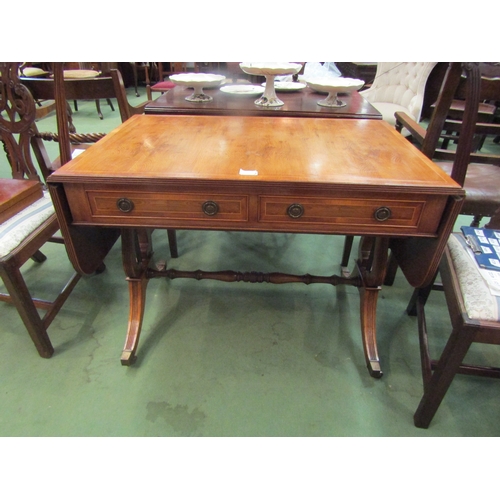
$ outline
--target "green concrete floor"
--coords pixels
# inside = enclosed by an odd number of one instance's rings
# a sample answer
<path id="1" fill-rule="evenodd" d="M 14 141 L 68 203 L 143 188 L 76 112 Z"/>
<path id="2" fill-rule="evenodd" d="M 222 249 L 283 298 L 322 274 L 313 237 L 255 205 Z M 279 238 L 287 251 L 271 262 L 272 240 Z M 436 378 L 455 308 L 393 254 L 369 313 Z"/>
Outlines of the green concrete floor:
<path id="1" fill-rule="evenodd" d="M 212 281 L 178 280 L 154 280 L 149 284 L 144 325 L 135 366 L 122 367 L 119 360 L 125 336 L 128 313 L 128 291 L 121 266 L 120 249 L 117 243 L 105 261 L 107 269 L 103 274 L 82 279 L 48 331 L 56 349 L 52 359 L 40 359 L 13 306 L 0 303 L 0 436 L 318 436 L 323 437 L 360 436 L 498 436 L 500 432 L 498 381 L 458 375 L 428 430 L 415 428 L 412 419 L 422 394 L 416 319 L 404 313 L 412 291 L 400 273 L 394 285 L 381 290 L 378 313 L 379 347 L 384 376 L 377 380 L 370 377 L 365 367 L 360 335 L 358 291 L 352 287 L 317 285 L 230 284 Z M 343 237 L 329 236 L 178 231 L 179 258 L 169 262 L 174 268 L 216 270 L 224 269 L 284 271 L 325 274 L 338 273 Z M 23 272 L 34 294 L 51 298 L 72 271 L 63 247 L 48 243 L 43 249 L 49 259 L 43 264 L 27 263 Z M 74 119 L 78 132 L 110 131 L 120 123 L 119 112 L 101 104 L 105 119 L 99 120 L 93 102 L 80 102 Z M 450 329 L 443 294 L 434 292 L 427 307 L 432 349 L 437 355 Z M 164 230 L 155 232 L 155 259 L 169 257 Z M 484 346 L 473 353 L 480 361 L 496 364 L 497 352 Z M 55 119 L 52 115 L 38 122 L 41 130 L 55 130 Z M 0 157 L 0 175 L 7 178 L 10 174 L 3 153 Z M 131 103 L 145 100 L 144 87 L 139 98 L 128 88 Z"/>

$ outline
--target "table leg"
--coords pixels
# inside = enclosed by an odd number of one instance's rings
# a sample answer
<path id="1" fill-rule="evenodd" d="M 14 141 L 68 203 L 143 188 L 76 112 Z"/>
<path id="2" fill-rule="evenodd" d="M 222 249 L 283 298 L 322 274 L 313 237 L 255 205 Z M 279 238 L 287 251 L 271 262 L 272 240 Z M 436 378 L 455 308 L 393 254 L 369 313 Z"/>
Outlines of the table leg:
<path id="1" fill-rule="evenodd" d="M 241 280 L 254 282 L 267 281 L 275 283 L 283 283 L 291 281 L 320 282 L 328 282 L 333 284 L 342 279 L 335 276 L 313 281 L 314 276 L 310 276 L 304 281 L 304 277 L 283 275 L 273 276 L 268 279 L 247 280 L 244 273 L 227 272 L 209 273 L 200 271 L 192 272 L 159 271 L 147 270 L 152 254 L 151 230 L 141 229 L 122 229 L 122 257 L 125 272 L 129 286 L 130 309 L 127 335 L 121 358 L 122 365 L 130 366 L 134 362 L 144 315 L 147 285 L 150 278 L 164 275 L 171 278 L 180 277 L 195 277 L 199 280 L 202 273 L 204 278 L 220 279 L 224 281 L 241 281 L 238 277 L 242 274 Z M 361 330 L 366 363 L 371 376 L 379 379 L 382 375 L 377 347 L 376 330 L 376 314 L 378 294 L 384 279 L 387 265 L 389 239 L 380 237 L 363 237 L 360 242 L 356 267 L 348 279 L 351 283 L 358 287 L 360 294 L 360 310 Z M 259 273 L 249 273 L 257 276 Z"/>
<path id="2" fill-rule="evenodd" d="M 380 378 L 383 374 L 381 369 L 377 346 L 376 329 L 376 317 L 378 294 L 384 279 L 387 266 L 389 238 L 378 238 L 364 237 L 360 240 L 357 267 L 353 273 L 361 275 L 362 281 L 362 286 L 358 288 L 360 295 L 360 305 L 361 329 L 366 363 L 371 376 L 375 378 Z"/>
<path id="3" fill-rule="evenodd" d="M 380 287 L 375 288 L 359 287 L 360 297 L 360 304 L 361 326 L 362 335 L 366 364 L 371 377 L 378 378 L 382 377 L 383 373 L 381 369 L 377 345 L 376 332 L 376 311 L 378 295 Z"/>
<path id="4" fill-rule="evenodd" d="M 149 280 L 145 277 L 137 279 L 131 278 L 127 278 L 129 285 L 129 314 L 128 327 L 125 344 L 121 356 L 121 364 L 125 366 L 130 366 L 136 361 L 136 353 L 144 315 L 147 285 Z"/>
<path id="5" fill-rule="evenodd" d="M 129 286 L 129 317 L 127 334 L 125 343 L 121 357 L 121 364 L 127 366 L 133 364 L 136 358 L 135 354 L 137 349 L 142 325 L 145 307 L 147 285 L 149 281 L 147 274 L 147 268 L 152 255 L 151 231 L 138 229 L 122 229 L 122 257 L 124 269 Z"/>

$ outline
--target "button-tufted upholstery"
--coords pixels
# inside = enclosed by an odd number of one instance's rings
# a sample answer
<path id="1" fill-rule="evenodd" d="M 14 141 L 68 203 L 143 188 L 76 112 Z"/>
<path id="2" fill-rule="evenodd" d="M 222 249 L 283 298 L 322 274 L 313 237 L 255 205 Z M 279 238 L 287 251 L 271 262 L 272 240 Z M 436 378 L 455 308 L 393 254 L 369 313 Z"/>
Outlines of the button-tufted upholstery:
<path id="1" fill-rule="evenodd" d="M 425 86 L 430 73 L 437 63 L 429 62 L 382 62 L 377 64 L 377 70 L 373 84 L 370 88 L 359 93 L 381 112 L 383 119 L 395 126 L 394 112 L 399 111 L 407 112 L 417 123 L 420 119 L 424 98 Z"/>

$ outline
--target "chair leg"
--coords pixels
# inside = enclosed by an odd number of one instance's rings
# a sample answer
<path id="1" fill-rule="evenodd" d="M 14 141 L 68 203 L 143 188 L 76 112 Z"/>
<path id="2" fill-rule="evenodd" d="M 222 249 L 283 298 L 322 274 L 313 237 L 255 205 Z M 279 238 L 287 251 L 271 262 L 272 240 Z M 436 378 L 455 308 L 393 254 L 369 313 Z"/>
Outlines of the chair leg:
<path id="1" fill-rule="evenodd" d="M 343 275 L 347 274 L 348 276 L 349 274 L 348 266 L 349 264 L 349 260 L 352 248 L 354 237 L 350 235 L 346 236 L 345 236 L 343 253 L 341 263 L 341 270 Z"/>
<path id="2" fill-rule="evenodd" d="M 102 121 L 103 117 L 100 107 L 100 100 L 98 99 L 95 100 L 97 112 L 100 119 L 101 119 Z"/>
<path id="3" fill-rule="evenodd" d="M 396 260 L 392 253 L 392 251 L 389 256 L 388 261 L 386 272 L 386 275 L 384 281 L 384 285 L 388 286 L 392 286 L 394 283 L 395 277 L 398 269 L 398 265 Z"/>
<path id="4" fill-rule="evenodd" d="M 471 329 L 463 331 L 454 329 L 439 360 L 435 370 L 431 378 L 424 389 L 424 394 L 414 415 L 414 421 L 416 427 L 427 428 L 439 407 L 473 340 L 475 332 Z"/>
<path id="5" fill-rule="evenodd" d="M 500 208 L 495 211 L 495 212 L 488 222 L 485 226 L 485 228 L 492 229 L 500 229 Z"/>
<path id="6" fill-rule="evenodd" d="M 423 386 L 425 391 L 432 376 L 432 363 L 428 343 L 428 337 L 424 306 L 427 298 L 419 297 L 417 293 L 416 306 L 418 325 L 419 346 L 420 350 L 421 366 Z"/>
<path id="7" fill-rule="evenodd" d="M 31 257 L 34 262 L 40 263 L 44 262 L 47 258 L 42 252 L 38 250 L 38 251 L 34 252 L 36 253 Z"/>
<path id="8" fill-rule="evenodd" d="M 470 225 L 472 227 L 479 227 L 480 223 L 482 219 L 482 216 L 480 215 L 474 215 L 473 220 Z"/>
<path id="9" fill-rule="evenodd" d="M 172 258 L 178 258 L 178 254 L 176 232 L 175 230 L 167 230 L 167 232 L 169 244 L 170 253 Z"/>
<path id="10" fill-rule="evenodd" d="M 17 267 L 5 262 L 0 267 L 0 274 L 14 304 L 40 356 L 44 358 L 50 358 L 54 352 L 54 350 L 42 320 L 33 302 L 32 298 L 20 271 Z"/>
<path id="11" fill-rule="evenodd" d="M 72 111 L 70 106 L 68 102 L 67 101 L 66 105 L 68 121 L 69 128 L 69 132 L 72 133 L 76 133 L 76 129 L 73 123 L 72 118 Z M 75 107 L 76 105 L 76 100 L 75 102 Z"/>
<path id="12" fill-rule="evenodd" d="M 136 97 L 140 97 L 140 95 L 138 92 L 138 77 L 136 63 L 129 63 L 131 64 L 134 78 L 134 85 L 136 96 Z"/>
<path id="13" fill-rule="evenodd" d="M 418 300 L 422 300 L 422 305 L 425 305 L 430 294 L 431 290 L 438 290 L 443 291 L 442 284 L 436 283 L 436 279 L 439 273 L 436 274 L 431 282 L 427 287 L 419 289 L 414 289 L 413 293 L 407 306 L 406 311 L 408 315 L 413 316 L 417 315 L 417 304 Z"/>

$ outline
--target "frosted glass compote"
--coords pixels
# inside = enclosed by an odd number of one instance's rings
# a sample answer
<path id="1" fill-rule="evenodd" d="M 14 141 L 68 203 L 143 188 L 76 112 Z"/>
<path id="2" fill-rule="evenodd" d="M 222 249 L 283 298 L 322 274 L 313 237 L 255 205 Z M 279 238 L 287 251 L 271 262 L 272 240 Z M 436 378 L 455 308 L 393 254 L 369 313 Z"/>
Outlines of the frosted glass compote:
<path id="1" fill-rule="evenodd" d="M 255 104 L 260 106 L 273 107 L 281 106 L 285 103 L 277 97 L 274 84 L 274 80 L 276 76 L 291 75 L 298 73 L 302 69 L 302 64 L 296 63 L 277 63 L 249 62 L 240 62 L 240 67 L 245 73 L 253 75 L 265 76 L 266 82 L 264 93 L 260 98 L 255 101 Z"/>
<path id="2" fill-rule="evenodd" d="M 180 73 L 182 74 L 171 75 L 170 80 L 177 85 L 184 85 L 187 87 L 193 87 L 194 91 L 190 96 L 185 97 L 185 100 L 192 102 L 206 102 L 214 100 L 211 96 L 203 93 L 203 88 L 218 86 L 227 78 L 223 75 L 204 73 Z"/>
<path id="3" fill-rule="evenodd" d="M 329 93 L 326 99 L 318 101 L 317 104 L 326 107 L 341 107 L 346 106 L 346 102 L 339 99 L 337 95 L 339 93 L 349 93 L 360 89 L 364 85 L 364 81 L 358 79 L 337 77 L 320 77 L 305 81 L 315 91 Z"/>

